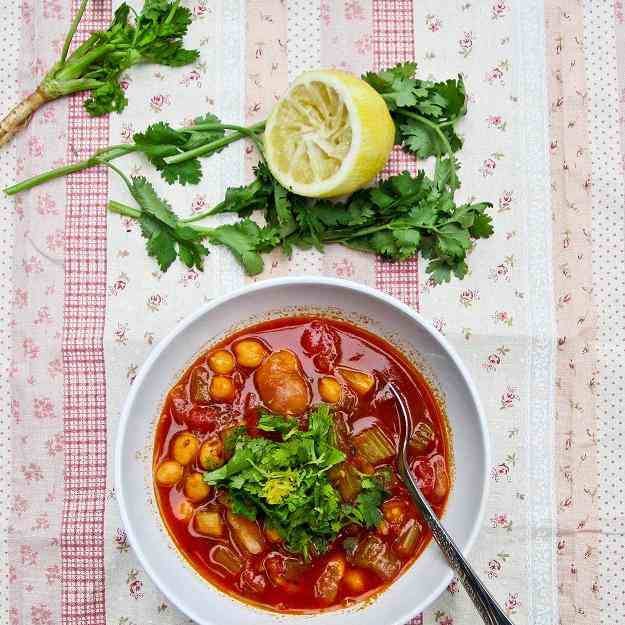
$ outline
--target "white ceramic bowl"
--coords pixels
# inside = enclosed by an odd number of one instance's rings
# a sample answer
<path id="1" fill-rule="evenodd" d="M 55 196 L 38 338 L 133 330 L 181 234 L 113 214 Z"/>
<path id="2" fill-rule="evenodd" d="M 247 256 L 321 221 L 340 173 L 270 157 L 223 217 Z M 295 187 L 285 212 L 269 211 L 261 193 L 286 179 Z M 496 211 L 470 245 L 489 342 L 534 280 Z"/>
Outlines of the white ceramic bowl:
<path id="1" fill-rule="evenodd" d="M 241 327 L 280 316 L 309 313 L 339 316 L 381 336 L 404 352 L 426 376 L 443 399 L 451 428 L 455 465 L 454 483 L 444 518 L 445 525 L 465 553 L 470 549 L 480 527 L 486 494 L 488 449 L 485 420 L 475 387 L 463 364 L 445 339 L 413 310 L 383 293 L 349 281 L 319 278 L 285 278 L 260 282 L 214 301 L 189 316 L 155 347 L 139 372 L 124 407 L 118 433 L 115 462 L 117 498 L 129 541 L 146 571 L 172 603 L 200 625 L 272 625 L 285 620 L 285 616 L 245 604 L 223 593 L 200 577 L 177 550 L 164 527 L 156 506 L 151 471 L 155 427 L 165 395 L 180 375 L 202 350 Z M 290 615 L 288 619 L 313 625 L 400 625 L 419 613 L 445 589 L 453 576 L 436 545 L 432 541 L 414 564 L 373 601 L 347 608 L 318 614 Z"/>

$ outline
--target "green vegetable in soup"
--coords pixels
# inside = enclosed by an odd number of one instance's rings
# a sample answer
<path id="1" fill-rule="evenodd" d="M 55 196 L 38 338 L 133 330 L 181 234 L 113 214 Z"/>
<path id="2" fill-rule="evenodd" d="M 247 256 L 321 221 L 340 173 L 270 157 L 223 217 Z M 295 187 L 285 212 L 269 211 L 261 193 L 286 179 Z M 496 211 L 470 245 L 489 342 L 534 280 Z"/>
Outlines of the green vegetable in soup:
<path id="1" fill-rule="evenodd" d="M 396 451 L 393 443 L 379 426 L 375 425 L 364 430 L 353 438 L 353 443 L 361 457 L 369 463 L 374 464 L 381 462 L 395 456 Z"/>
<path id="2" fill-rule="evenodd" d="M 379 482 L 368 476 L 360 476 L 360 490 L 352 503 L 344 502 L 330 480 L 327 472 L 345 461 L 345 454 L 332 445 L 332 430 L 333 418 L 328 406 L 322 405 L 309 415 L 307 430 L 300 430 L 296 420 L 266 413 L 260 417 L 258 430 L 280 433 L 282 440 L 278 442 L 264 438 L 253 438 L 240 429 L 235 435 L 233 455 L 228 462 L 218 469 L 204 473 L 204 481 L 226 491 L 228 504 L 233 513 L 251 520 L 262 519 L 281 536 L 287 549 L 308 558 L 315 553 L 323 553 L 345 525 L 355 523 L 372 528 L 381 518 L 380 506 L 385 494 Z"/>

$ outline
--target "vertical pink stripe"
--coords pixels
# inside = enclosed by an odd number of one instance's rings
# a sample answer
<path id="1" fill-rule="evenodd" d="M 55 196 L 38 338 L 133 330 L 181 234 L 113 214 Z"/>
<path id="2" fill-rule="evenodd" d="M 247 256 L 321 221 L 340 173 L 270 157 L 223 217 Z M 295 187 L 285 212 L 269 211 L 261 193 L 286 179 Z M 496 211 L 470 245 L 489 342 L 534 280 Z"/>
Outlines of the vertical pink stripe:
<path id="1" fill-rule="evenodd" d="M 67 203 L 65 227 L 65 286 L 63 344 L 65 465 L 65 491 L 61 540 L 62 562 L 62 621 L 64 625 L 105 625 L 104 518 L 106 475 L 106 395 L 103 342 L 106 296 L 106 205 L 108 190 L 107 169 L 97 168 L 67 178 Z M 108 143 L 108 117 L 91 118 L 82 106 L 87 95 L 79 94 L 72 98 L 69 106 L 68 127 L 69 160 L 80 160 Z M 112 13 L 111 0 L 90 4 L 76 39 L 84 40 L 90 32 L 108 27 Z M 73 11 L 77 10 L 79 1 L 73 0 Z"/>
<path id="2" fill-rule="evenodd" d="M 557 326 L 556 379 L 555 465 L 559 468 L 556 485 L 557 513 L 557 555 L 560 624 L 565 625 L 600 622 L 598 583 L 600 518 L 591 494 L 597 492 L 599 481 L 596 435 L 597 425 L 594 391 L 591 384 L 596 375 L 596 353 L 591 347 L 596 341 L 597 322 L 588 288 L 593 282 L 592 267 L 593 245 L 588 235 L 593 229 L 593 209 L 590 188 L 591 161 L 589 127 L 586 102 L 589 86 L 586 82 L 586 63 L 581 42 L 584 37 L 584 8 L 573 0 L 547 0 L 545 4 L 548 90 L 550 103 L 550 153 L 553 224 L 553 278 L 556 303 L 555 314 Z"/>
<path id="3" fill-rule="evenodd" d="M 61 554 L 59 537 L 61 532 L 64 464 L 62 411 L 63 393 L 60 367 L 62 341 L 63 281 L 65 184 L 59 180 L 19 195 L 15 198 L 13 268 L 11 280 L 14 295 L 3 304 L 12 306 L 11 331 L 12 349 L 11 360 L 6 364 L 6 381 L 10 387 L 10 397 L 5 399 L 6 411 L 10 413 L 10 453 L 0 440 L 0 457 L 6 457 L 11 469 L 0 492 L 5 510 L 9 512 L 7 542 L 9 571 L 3 582 L 9 597 L 8 612 L 0 612 L 0 624 L 32 625 L 38 621 L 59 624 L 61 620 L 60 568 Z M 18 23 L 4 25 L 21 29 L 19 49 L 13 51 L 18 57 L 17 79 L 14 85 L 16 99 L 34 91 L 43 74 L 59 57 L 54 43 L 63 37 L 68 25 L 66 20 L 53 17 L 43 3 L 14 3 L 16 12 L 22 11 Z M 46 105 L 34 115 L 25 129 L 15 137 L 16 167 L 9 180 L 17 181 L 55 167 L 66 152 L 67 100 L 63 99 Z M 68 13 L 65 4 L 62 9 L 64 19 Z"/>
<path id="4" fill-rule="evenodd" d="M 373 63 L 375 72 L 398 63 L 414 59 L 413 0 L 372 0 L 373 20 L 372 37 Z M 415 258 L 401 263 L 393 263 L 380 260 L 376 260 L 376 286 L 381 290 L 396 297 L 411 307 L 419 309 L 418 262 Z M 407 171 L 415 173 L 417 168 L 414 159 L 396 147 L 383 174 L 387 176 Z"/>
<path id="5" fill-rule="evenodd" d="M 373 0 L 372 8 L 373 18 L 372 36 L 373 70 L 378 71 L 397 63 L 414 59 L 414 33 L 412 0 Z M 400 263 L 394 263 L 376 259 L 376 287 L 418 310 L 419 302 L 418 261 L 414 259 Z M 383 173 L 386 177 L 406 171 L 415 173 L 417 169 L 415 160 L 400 149 L 395 148 Z M 423 625 L 423 614 L 419 614 L 406 625 Z"/>
<path id="6" fill-rule="evenodd" d="M 288 82 L 287 35 L 287 6 L 285 2 L 261 0 L 246 0 L 246 28 L 245 53 L 245 124 L 253 124 L 266 118 L 275 103 L 287 89 Z M 265 255 L 265 271 L 259 276 L 246 278 L 246 282 L 254 282 L 261 279 L 277 277 L 288 274 L 289 264 L 281 250 L 274 250 L 271 254 Z M 245 162 L 249 180 L 252 180 L 252 167 L 258 163 L 258 153 L 249 142 L 245 150 Z"/>

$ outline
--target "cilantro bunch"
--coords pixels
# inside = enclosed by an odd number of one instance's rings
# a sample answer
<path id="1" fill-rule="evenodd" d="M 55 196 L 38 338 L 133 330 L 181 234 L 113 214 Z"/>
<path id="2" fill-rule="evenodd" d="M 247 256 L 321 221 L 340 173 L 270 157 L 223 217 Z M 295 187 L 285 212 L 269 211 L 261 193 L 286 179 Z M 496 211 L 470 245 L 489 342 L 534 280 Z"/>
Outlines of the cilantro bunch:
<path id="1" fill-rule="evenodd" d="M 115 201 L 109 202 L 109 210 L 139 220 L 148 253 L 165 272 L 178 257 L 187 266 L 202 269 L 209 244 L 227 246 L 250 276 L 263 271 L 262 255 L 280 246 L 288 257 L 294 248 L 323 250 L 326 244 L 338 244 L 379 255 L 390 260 L 401 261 L 420 253 L 428 260 L 427 271 L 436 283 L 449 281 L 452 275 L 462 279 L 468 271 L 466 259 L 476 240 L 489 237 L 493 233 L 488 202 L 457 204 L 453 195 L 460 185 L 455 152 L 463 146 L 455 125 L 466 113 L 466 95 L 462 77 L 439 82 L 415 79 L 416 64 L 404 63 L 377 73 L 367 73 L 362 77 L 384 98 L 396 126 L 396 143 L 420 159 L 436 157 L 436 167 L 432 178 L 420 171 L 414 176 L 404 173 L 357 192 L 343 201 L 313 200 L 296 195 L 280 185 L 265 166 L 260 136 L 264 130 L 264 122 L 248 127 L 223 123 L 212 114 L 199 117 L 190 126 L 176 129 L 164 122 L 154 123 L 143 132 L 134 134 L 132 144 L 116 145 L 97 152 L 87 160 L 58 168 L 19 183 L 5 190 L 10 196 L 55 178 L 98 165 L 107 165 L 121 175 L 138 207 L 131 207 Z M 210 157 L 241 138 L 251 138 L 262 158 L 255 170 L 255 178 L 249 185 L 227 189 L 223 201 L 212 208 L 187 218 L 180 219 L 144 177 L 128 179 L 111 161 L 133 152 L 142 153 L 168 183 L 198 184 L 203 176 L 200 158 Z M 231 224 L 209 227 L 196 223 L 213 214 L 235 213 L 241 220 Z M 250 218 L 255 211 L 264 212 L 265 224 L 261 226 Z"/>
<path id="2" fill-rule="evenodd" d="M 340 204 L 325 200 L 312 200 L 293 194 L 281 186 L 261 161 L 255 170 L 256 178 L 250 185 L 228 189 L 222 202 L 210 210 L 186 219 L 179 219 L 144 177 L 124 179 L 140 210 L 117 202 L 108 203 L 111 211 L 139 220 L 149 256 L 154 257 L 164 272 L 178 256 L 185 265 L 202 268 L 202 259 L 209 251 L 201 241 L 227 247 L 250 276 L 260 273 L 264 266 L 262 255 L 280 246 L 289 257 L 294 248 L 323 250 L 326 244 L 338 244 L 398 261 L 408 259 L 420 252 L 429 260 L 426 270 L 436 283 L 450 280 L 452 274 L 461 279 L 467 274 L 466 257 L 476 239 L 489 237 L 493 232 L 491 218 L 486 211 L 491 205 L 487 202 L 456 204 L 449 186 L 450 169 L 446 161 L 438 161 L 433 180 L 420 170 L 415 177 L 406 172 L 359 191 Z M 207 216 L 225 212 L 236 213 L 242 220 L 212 228 L 195 223 Z M 264 211 L 265 225 L 260 226 L 249 217 L 258 208 Z"/>
<path id="3" fill-rule="evenodd" d="M 420 80 L 414 77 L 417 68 L 416 63 L 407 62 L 377 73 L 368 72 L 361 77 L 367 82 L 384 98 L 396 126 L 396 142 L 420 159 L 424 159 L 434 156 L 443 161 L 449 172 L 448 183 L 451 189 L 459 189 L 460 183 L 457 173 L 458 164 L 453 154 L 462 147 L 463 141 L 456 131 L 455 124 L 467 113 L 465 87 L 461 76 L 442 82 Z"/>
<path id="4" fill-rule="evenodd" d="M 332 416 L 327 406 L 320 406 L 310 414 L 307 431 L 300 430 L 295 420 L 269 414 L 261 415 L 257 429 L 280 434 L 281 443 L 265 438 L 251 438 L 243 430 L 234 435 L 234 454 L 227 463 L 218 469 L 204 474 L 204 481 L 226 491 L 232 511 L 253 520 L 260 517 L 279 533 L 288 549 L 309 559 L 313 552 L 323 553 L 345 525 L 355 523 L 368 527 L 374 527 L 382 518 L 380 508 L 385 491 L 375 478 L 363 476 L 361 493 L 353 504 L 344 503 L 326 475 L 333 466 L 345 461 L 345 454 L 333 446 Z"/>
<path id="5" fill-rule="evenodd" d="M 120 112 L 127 106 L 127 100 L 118 80 L 122 72 L 139 63 L 154 63 L 171 66 L 183 66 L 196 60 L 199 55 L 198 50 L 188 50 L 183 47 L 182 38 L 186 33 L 191 20 L 190 10 L 180 6 L 180 0 L 145 0 L 142 11 L 138 14 L 126 3 L 121 4 L 116 11 L 108 29 L 94 33 L 70 55 L 68 50 L 85 11 L 89 0 L 83 0 L 67 34 L 60 59 L 46 75 L 36 91 L 15 107 L 0 123 L 0 145 L 7 142 L 39 107 L 46 102 L 80 91 L 91 90 L 91 95 L 85 102 L 85 108 L 92 115 L 101 115 L 114 111 Z"/>

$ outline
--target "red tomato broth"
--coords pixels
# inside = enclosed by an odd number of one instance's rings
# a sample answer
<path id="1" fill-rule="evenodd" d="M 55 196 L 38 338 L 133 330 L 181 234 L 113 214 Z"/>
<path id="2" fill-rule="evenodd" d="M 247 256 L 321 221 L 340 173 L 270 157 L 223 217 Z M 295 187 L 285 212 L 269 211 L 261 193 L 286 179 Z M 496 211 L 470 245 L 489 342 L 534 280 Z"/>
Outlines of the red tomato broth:
<path id="1" fill-rule="evenodd" d="M 399 439 L 399 423 L 394 399 L 384 391 L 380 376 L 392 381 L 409 406 L 413 428 L 419 421 L 426 421 L 435 433 L 435 443 L 418 457 L 409 451 L 410 466 L 422 465 L 433 459 L 443 462 L 451 486 L 453 464 L 448 426 L 438 402 L 426 381 L 399 351 L 382 339 L 349 323 L 326 318 L 290 317 L 266 322 L 246 328 L 224 339 L 195 360 L 168 394 L 156 430 L 154 453 L 154 469 L 168 457 L 172 438 L 180 431 L 191 430 L 203 441 L 207 435 L 243 423 L 251 436 L 267 435 L 256 430 L 258 412 L 254 406 L 263 407 L 254 384 L 254 371 L 238 366 L 233 375 L 237 382 L 237 392 L 233 403 L 210 402 L 220 410 L 216 417 L 209 406 L 193 406 L 189 399 L 190 374 L 197 366 L 207 370 L 207 355 L 217 349 L 232 349 L 232 345 L 245 338 L 259 339 L 270 352 L 288 348 L 297 355 L 312 392 L 312 407 L 322 403 L 318 388 L 318 379 L 331 374 L 343 385 L 344 398 L 339 409 L 346 414 L 353 435 L 375 423 L 380 426 L 396 446 Z M 210 538 L 195 532 L 192 519 L 179 519 L 176 514 L 180 502 L 184 501 L 183 480 L 173 487 L 159 485 L 155 479 L 155 488 L 160 513 L 171 536 L 181 553 L 201 576 L 225 592 L 245 602 L 278 612 L 306 612 L 339 608 L 376 595 L 395 580 L 384 581 L 371 571 L 357 567 L 365 582 L 363 592 L 353 594 L 342 583 L 335 601 L 329 606 L 313 596 L 313 587 L 326 562 L 338 553 L 343 553 L 342 541 L 346 535 L 344 529 L 325 554 L 312 560 L 300 576 L 296 592 L 289 592 L 267 579 L 264 592 L 250 593 L 243 590 L 238 576 L 233 576 L 209 559 L 210 548 L 219 543 L 232 547 L 245 562 L 245 568 L 264 573 L 263 560 L 273 551 L 293 556 L 278 544 L 267 543 L 267 549 L 258 556 L 249 556 L 239 548 L 225 520 L 226 536 L 222 539 Z M 337 370 L 330 373 L 317 371 L 312 355 L 304 350 L 301 343 L 302 332 L 314 321 L 322 321 L 338 334 L 341 347 L 334 364 L 374 373 L 376 380 L 375 388 L 364 398 L 349 389 Z M 402 483 L 397 479 L 388 499 L 400 499 L 406 502 L 405 517 L 417 519 L 423 528 L 417 548 L 412 555 L 401 559 L 402 565 L 397 579 L 418 557 L 432 538 Z M 430 497 L 431 486 L 426 470 L 415 471 L 426 496 Z M 449 494 L 449 489 L 443 500 L 430 502 L 437 515 L 442 516 Z M 193 506 L 196 511 L 218 502 L 218 494 L 213 488 L 209 500 Z M 401 529 L 391 525 L 389 537 L 379 536 L 390 545 Z M 185 420 L 193 410 L 202 412 L 203 418 L 192 417 L 191 423 L 201 429 L 188 427 Z M 191 471 L 204 471 L 196 459 L 185 468 L 185 476 Z M 299 418 L 302 427 L 306 427 L 304 416 Z M 395 460 L 388 465 L 396 469 Z M 356 568 L 348 563 L 348 569 Z"/>

